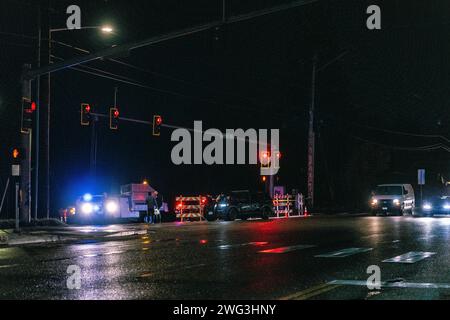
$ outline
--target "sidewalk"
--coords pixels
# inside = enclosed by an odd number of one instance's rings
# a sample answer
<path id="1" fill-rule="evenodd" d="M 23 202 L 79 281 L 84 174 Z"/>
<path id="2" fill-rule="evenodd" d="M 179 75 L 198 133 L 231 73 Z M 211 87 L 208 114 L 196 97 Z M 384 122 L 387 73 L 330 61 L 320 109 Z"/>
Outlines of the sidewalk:
<path id="1" fill-rule="evenodd" d="M 148 229 L 137 228 L 131 229 L 132 228 L 90 227 L 44 227 L 38 228 L 34 227 L 32 228 L 25 228 L 21 229 L 20 233 L 15 233 L 13 229 L 6 229 L 0 230 L 0 247 L 16 246 L 38 244 L 76 241 L 85 240 L 110 241 L 120 238 L 133 237 L 150 233 Z"/>

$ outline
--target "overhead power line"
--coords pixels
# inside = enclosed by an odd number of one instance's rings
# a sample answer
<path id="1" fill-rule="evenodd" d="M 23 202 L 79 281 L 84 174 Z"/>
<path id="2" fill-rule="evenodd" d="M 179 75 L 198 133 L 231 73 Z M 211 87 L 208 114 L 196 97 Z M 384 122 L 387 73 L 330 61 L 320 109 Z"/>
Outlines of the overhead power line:
<path id="1" fill-rule="evenodd" d="M 236 105 L 232 105 L 227 103 L 219 102 L 212 100 L 197 97 L 173 91 L 154 87 L 140 83 L 136 80 L 119 75 L 99 69 L 84 65 L 74 66 L 70 67 L 72 70 L 110 80 L 141 88 L 146 89 L 157 92 L 185 98 L 202 102 L 209 104 L 213 104 L 222 106 L 237 110 L 241 109 L 243 107 Z M 258 109 L 251 109 L 252 111 L 259 112 L 265 112 Z M 51 56 L 59 60 L 64 60 L 61 58 L 53 55 Z M 284 117 L 280 114 L 274 113 L 273 116 Z"/>
<path id="2" fill-rule="evenodd" d="M 360 127 L 369 128 L 367 129 L 376 130 L 382 132 L 390 133 L 400 135 L 416 137 L 431 138 L 437 138 L 445 140 L 446 142 L 450 142 L 450 140 L 446 137 L 441 135 L 431 134 L 421 134 L 413 133 L 398 131 L 387 129 L 380 128 L 371 126 L 358 124 L 356 123 L 352 123 L 352 125 Z"/>
<path id="3" fill-rule="evenodd" d="M 255 18 L 299 7 L 319 1 L 317 0 L 297 0 L 284 5 L 274 6 L 266 9 L 250 12 L 251 13 L 226 17 L 226 20 L 219 20 L 204 24 L 152 37 L 151 38 L 136 42 L 117 46 L 99 51 L 95 53 L 80 57 L 76 57 L 63 62 L 58 63 L 31 70 L 24 75 L 26 79 L 32 79 L 40 75 L 51 73 L 67 68 L 108 57 L 115 56 L 137 49 L 146 47 L 167 41 L 181 38 L 186 36 L 195 34 L 228 24 L 246 21 Z"/>
<path id="4" fill-rule="evenodd" d="M 408 151 L 432 151 L 440 149 L 442 149 L 448 152 L 450 152 L 450 147 L 447 146 L 441 143 L 431 145 L 427 145 L 423 146 L 413 147 L 395 146 L 382 143 L 376 142 L 363 138 L 349 134 L 347 134 L 351 137 L 357 140 L 367 143 L 384 147 L 391 149 L 401 150 Z"/>

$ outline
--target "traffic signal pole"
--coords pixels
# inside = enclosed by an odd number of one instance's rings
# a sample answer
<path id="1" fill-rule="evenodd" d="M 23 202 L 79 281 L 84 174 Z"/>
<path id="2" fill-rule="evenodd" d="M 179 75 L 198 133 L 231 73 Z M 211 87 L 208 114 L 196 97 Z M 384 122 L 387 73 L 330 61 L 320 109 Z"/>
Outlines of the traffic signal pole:
<path id="1" fill-rule="evenodd" d="M 92 181 L 91 183 L 94 184 L 96 180 L 97 164 L 97 147 L 98 143 L 97 136 L 98 138 L 97 130 L 97 126 L 98 118 L 95 114 L 91 122 L 91 141 L 90 162 L 90 173 Z"/>

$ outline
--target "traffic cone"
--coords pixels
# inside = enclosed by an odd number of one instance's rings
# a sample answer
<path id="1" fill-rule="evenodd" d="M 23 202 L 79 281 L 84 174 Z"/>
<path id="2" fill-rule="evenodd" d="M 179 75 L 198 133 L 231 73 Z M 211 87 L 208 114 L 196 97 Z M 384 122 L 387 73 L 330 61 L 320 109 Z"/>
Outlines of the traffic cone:
<path id="1" fill-rule="evenodd" d="M 305 205 L 304 216 L 308 216 L 308 210 L 306 206 Z"/>

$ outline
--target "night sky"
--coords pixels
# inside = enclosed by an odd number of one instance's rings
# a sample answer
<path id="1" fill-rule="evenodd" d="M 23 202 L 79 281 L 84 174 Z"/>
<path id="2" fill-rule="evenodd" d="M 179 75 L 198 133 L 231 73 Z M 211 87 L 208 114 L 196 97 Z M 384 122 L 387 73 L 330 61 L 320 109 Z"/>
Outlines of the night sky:
<path id="1" fill-rule="evenodd" d="M 282 131 L 280 143 L 283 156 L 277 184 L 306 191 L 306 159 L 308 112 L 311 94 L 312 57 L 317 53 L 319 70 L 317 81 L 316 120 L 316 203 L 319 208 L 339 207 L 351 210 L 364 208 L 371 189 L 378 183 L 416 183 L 417 168 L 426 168 L 430 191 L 441 175 L 450 180 L 449 153 L 442 149 L 424 150 L 442 143 L 450 147 L 446 140 L 426 135 L 441 135 L 449 137 L 450 71 L 450 4 L 446 1 L 320 1 L 248 21 L 227 25 L 218 32 L 212 30 L 132 51 L 128 55 L 112 57 L 125 65 L 105 59 L 78 67 L 85 71 L 102 70 L 144 86 L 139 87 L 71 69 L 60 71 L 52 75 L 51 152 L 51 202 L 53 214 L 85 192 L 118 192 L 120 185 L 149 179 L 151 184 L 170 200 L 178 194 L 216 193 L 232 189 L 259 189 L 263 187 L 258 166 L 176 166 L 171 163 L 170 152 L 175 143 L 170 141 L 171 130 L 163 128 L 161 137 L 152 137 L 151 126 L 121 122 L 117 133 L 109 130 L 107 121 L 99 123 L 97 178 L 94 185 L 89 176 L 90 129 L 79 125 L 80 102 L 89 102 L 97 112 L 106 114 L 114 102 L 114 87 L 119 89 L 118 104 L 122 116 L 151 121 L 154 114 L 162 115 L 166 124 L 193 127 L 194 120 L 202 120 L 205 128 L 278 128 Z M 50 1 L 50 23 L 52 28 L 65 28 L 67 6 L 73 4 L 81 6 L 83 27 L 110 23 L 118 34 L 105 36 L 94 30 L 54 33 L 54 39 L 94 52 L 108 47 L 145 39 L 160 34 L 217 20 L 221 17 L 221 1 L 107 1 L 103 0 L 69 1 Z M 24 63 L 36 64 L 38 1 L 0 0 L 0 192 L 4 187 L 10 168 L 9 150 L 19 142 L 20 72 Z M 227 15 L 238 15 L 290 1 L 227 1 Z M 369 31 L 366 27 L 366 7 L 372 4 L 380 5 L 382 12 L 382 30 Z M 53 60 L 68 59 L 82 53 L 55 44 Z M 42 1 L 42 10 L 48 10 L 47 1 Z M 327 63 L 340 56 L 333 64 Z"/>

